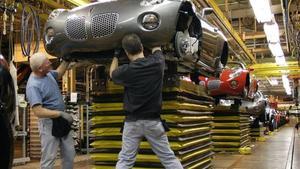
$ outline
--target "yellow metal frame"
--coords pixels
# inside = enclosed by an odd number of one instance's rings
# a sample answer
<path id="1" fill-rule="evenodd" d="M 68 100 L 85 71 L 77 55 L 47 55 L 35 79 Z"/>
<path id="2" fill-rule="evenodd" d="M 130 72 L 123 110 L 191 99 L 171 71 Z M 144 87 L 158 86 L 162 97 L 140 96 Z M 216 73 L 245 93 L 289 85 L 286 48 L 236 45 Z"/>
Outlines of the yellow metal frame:
<path id="1" fill-rule="evenodd" d="M 75 5 L 80 6 L 88 4 L 88 3 L 90 3 L 85 0 L 66 0 L 69 2 Z"/>
<path id="2" fill-rule="evenodd" d="M 280 66 L 275 63 L 267 63 L 255 64 L 249 67 L 252 69 L 254 69 L 254 71 L 252 73 L 257 77 L 261 77 L 270 76 L 274 77 L 284 75 L 282 74 L 287 74 L 291 76 L 296 76 L 300 74 L 300 68 L 297 61 L 288 61 L 287 64 L 287 66 Z"/>
<path id="3" fill-rule="evenodd" d="M 59 8 L 67 8 L 65 6 L 52 0 L 39 0 L 39 1 L 43 2 L 49 6 L 56 9 Z"/>

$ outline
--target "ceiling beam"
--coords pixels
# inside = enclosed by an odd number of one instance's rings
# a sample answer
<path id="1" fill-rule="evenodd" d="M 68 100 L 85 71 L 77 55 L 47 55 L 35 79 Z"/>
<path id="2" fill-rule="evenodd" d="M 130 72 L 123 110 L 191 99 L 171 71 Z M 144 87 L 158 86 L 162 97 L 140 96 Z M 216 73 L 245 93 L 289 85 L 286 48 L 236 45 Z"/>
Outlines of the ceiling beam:
<path id="1" fill-rule="evenodd" d="M 262 90 L 260 89 L 258 90 L 263 91 L 261 92 L 265 95 L 271 95 L 275 96 L 286 97 L 287 95 L 284 89 L 281 91 L 266 90 Z"/>
<path id="2" fill-rule="evenodd" d="M 77 6 L 80 6 L 85 5 L 91 2 L 88 1 L 86 0 L 65 0 Z"/>
<path id="3" fill-rule="evenodd" d="M 264 76 L 272 77 L 270 76 L 275 77 L 280 77 L 285 74 L 291 75 L 294 76 L 292 75 L 296 75 L 300 74 L 300 69 L 297 69 L 293 70 L 289 69 L 287 70 L 270 70 L 258 71 L 254 71 L 253 74 L 258 77 L 266 77 Z"/>
<path id="4" fill-rule="evenodd" d="M 246 9 L 232 10 L 231 12 L 231 16 L 230 14 L 231 19 L 234 19 L 248 17 L 253 17 L 255 16 L 253 11 L 250 5 L 249 8 L 250 9 Z M 271 6 L 271 10 L 273 14 L 277 14 L 282 13 L 282 9 L 281 4 L 276 4 L 278 5 L 273 5 Z"/>
<path id="5" fill-rule="evenodd" d="M 250 48 L 248 49 L 254 53 L 270 53 L 271 52 L 270 49 L 266 47 L 267 48 Z M 285 52 L 287 52 L 287 46 L 282 46 L 282 50 Z"/>
<path id="6" fill-rule="evenodd" d="M 259 32 L 243 32 L 242 36 L 241 36 L 243 41 L 251 39 L 259 39 L 266 38 L 266 36 L 265 32 L 261 31 Z M 284 30 L 282 29 L 279 30 L 279 35 L 282 36 L 284 35 Z"/>
<path id="7" fill-rule="evenodd" d="M 279 66 L 275 63 L 262 63 L 251 65 L 250 67 L 254 69 L 268 69 L 273 68 L 271 69 L 276 68 L 288 68 L 286 67 L 298 68 L 298 62 L 296 61 L 287 61 L 287 66 Z"/>
<path id="8" fill-rule="evenodd" d="M 296 75 L 289 75 L 288 77 L 291 79 L 300 79 L 300 74 Z"/>
<path id="9" fill-rule="evenodd" d="M 300 68 L 297 61 L 288 61 L 287 64 L 287 66 L 280 66 L 275 63 L 266 63 L 256 64 L 249 67 L 254 70 L 252 72 L 255 76 L 260 77 L 266 77 L 264 76 L 270 77 L 274 77 L 278 76 L 278 77 L 284 74 L 287 74 L 291 76 L 298 75 L 300 74 Z"/>
<path id="10" fill-rule="evenodd" d="M 258 64 L 269 63 L 275 63 L 275 57 L 263 57 L 265 58 L 257 59 Z M 290 57 L 286 57 L 286 61 L 289 62 L 297 62 L 297 59 L 295 58 Z"/>
<path id="11" fill-rule="evenodd" d="M 53 0 L 38 0 L 44 3 L 52 8 L 56 9 L 60 8 L 67 9 L 63 4 L 58 3 Z"/>

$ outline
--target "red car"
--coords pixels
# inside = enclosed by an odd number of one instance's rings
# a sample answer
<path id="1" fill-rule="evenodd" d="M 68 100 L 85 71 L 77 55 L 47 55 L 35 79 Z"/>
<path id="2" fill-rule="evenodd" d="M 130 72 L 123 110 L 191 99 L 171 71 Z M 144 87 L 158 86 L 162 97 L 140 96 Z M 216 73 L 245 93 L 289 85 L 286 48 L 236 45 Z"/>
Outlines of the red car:
<path id="1" fill-rule="evenodd" d="M 203 84 L 207 89 L 210 96 L 214 97 L 218 100 L 219 99 L 236 99 L 234 100 L 239 99 L 237 100 L 244 99 L 253 99 L 256 92 L 258 88 L 257 80 L 253 79 L 250 79 L 250 71 L 252 70 L 245 69 L 245 67 L 241 64 L 237 62 L 230 62 L 227 64 L 232 64 L 239 65 L 239 67 L 228 69 L 230 68 L 223 69 L 219 76 L 219 77 L 220 78 L 199 76 L 200 84 Z"/>

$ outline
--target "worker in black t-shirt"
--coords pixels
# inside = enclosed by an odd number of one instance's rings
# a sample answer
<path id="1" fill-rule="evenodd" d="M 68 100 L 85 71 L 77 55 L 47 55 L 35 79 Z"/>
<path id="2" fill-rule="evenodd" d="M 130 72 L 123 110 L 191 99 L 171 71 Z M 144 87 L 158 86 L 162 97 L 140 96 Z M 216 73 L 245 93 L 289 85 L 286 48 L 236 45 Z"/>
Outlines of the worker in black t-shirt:
<path id="1" fill-rule="evenodd" d="M 162 109 L 162 90 L 163 76 L 165 64 L 164 57 L 160 47 L 154 47 L 152 50 L 152 54 L 147 57 L 144 57 L 143 46 L 139 37 L 135 34 L 129 34 L 124 37 L 122 41 L 122 46 L 130 61 L 130 63 L 118 67 L 118 58 L 114 56 L 110 69 L 110 76 L 115 83 L 124 86 L 124 109 L 126 118 L 125 119 L 124 128 L 122 138 L 122 150 L 120 151 L 117 164 L 115 169 L 129 169 L 134 166 L 135 160 L 141 140 L 145 137 L 150 144 L 153 151 L 159 158 L 163 166 L 167 169 L 183 169 L 181 164 L 174 154 L 170 147 L 166 133 L 160 118 L 160 113 Z"/>

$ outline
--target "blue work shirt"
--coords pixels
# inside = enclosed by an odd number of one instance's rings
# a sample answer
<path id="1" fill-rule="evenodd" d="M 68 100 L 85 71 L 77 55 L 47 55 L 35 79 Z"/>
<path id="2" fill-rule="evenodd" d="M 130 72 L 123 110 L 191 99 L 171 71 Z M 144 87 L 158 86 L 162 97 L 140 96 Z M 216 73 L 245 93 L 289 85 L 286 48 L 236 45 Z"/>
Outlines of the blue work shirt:
<path id="1" fill-rule="evenodd" d="M 46 76 L 42 77 L 39 77 L 35 76 L 32 72 L 28 80 L 26 88 L 26 96 L 29 102 L 31 107 L 35 106 L 40 104 L 42 107 L 53 110 L 63 111 L 65 110 L 65 106 L 62 95 L 56 80 L 59 74 L 55 71 L 50 71 Z"/>

